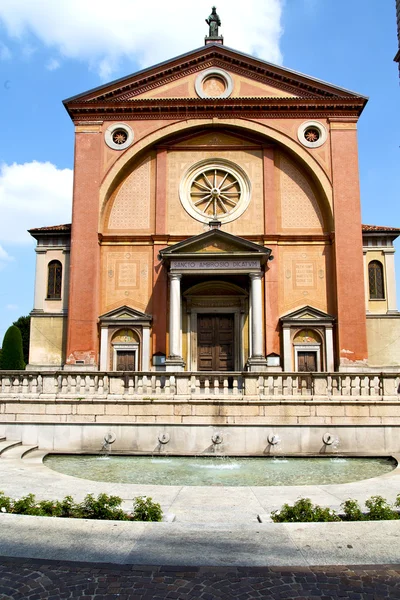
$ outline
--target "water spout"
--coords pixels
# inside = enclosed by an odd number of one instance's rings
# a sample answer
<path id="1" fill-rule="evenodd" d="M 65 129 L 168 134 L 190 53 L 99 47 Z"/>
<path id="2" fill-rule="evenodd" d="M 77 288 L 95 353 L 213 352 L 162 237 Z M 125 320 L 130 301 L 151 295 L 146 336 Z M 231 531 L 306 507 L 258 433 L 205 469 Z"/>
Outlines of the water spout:
<path id="1" fill-rule="evenodd" d="M 158 440 L 160 444 L 164 445 L 168 443 L 170 439 L 170 435 L 167 433 L 162 433 L 158 435 Z"/>
<path id="2" fill-rule="evenodd" d="M 338 443 L 338 438 L 327 432 L 323 435 L 322 440 L 325 446 L 329 446 L 334 444 L 336 438 Z"/>

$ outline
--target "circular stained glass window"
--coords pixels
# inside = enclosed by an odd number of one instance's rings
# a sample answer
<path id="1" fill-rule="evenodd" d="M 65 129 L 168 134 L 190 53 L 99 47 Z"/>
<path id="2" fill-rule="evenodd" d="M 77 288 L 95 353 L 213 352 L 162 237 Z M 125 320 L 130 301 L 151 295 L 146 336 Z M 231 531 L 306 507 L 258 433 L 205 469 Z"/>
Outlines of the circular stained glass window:
<path id="1" fill-rule="evenodd" d="M 122 129 L 118 129 L 113 132 L 112 137 L 113 142 L 118 145 L 122 145 L 123 144 L 127 141 L 128 137 L 127 131 Z"/>
<path id="2" fill-rule="evenodd" d="M 305 129 L 304 136 L 305 138 L 308 142 L 313 143 L 318 141 L 320 137 L 320 133 L 318 129 L 312 127 Z"/>
<path id="3" fill-rule="evenodd" d="M 309 148 L 316 148 L 322 146 L 325 142 L 327 138 L 327 132 L 325 126 L 321 122 L 317 121 L 309 121 L 300 125 L 298 129 L 298 138 L 301 143 L 305 146 Z"/>
<path id="4" fill-rule="evenodd" d="M 111 148 L 115 150 L 123 150 L 130 146 L 133 142 L 134 138 L 134 133 L 132 129 L 128 124 L 124 123 L 116 123 L 109 126 L 105 133 L 105 141 L 107 145 Z"/>
<path id="5" fill-rule="evenodd" d="M 218 220 L 222 222 L 229 222 L 239 217 L 246 209 L 249 203 L 251 188 L 249 178 L 242 168 L 226 160 L 204 160 L 192 166 L 183 178 L 180 188 L 180 199 L 187 212 L 196 219 L 207 223 L 212 220 Z"/>

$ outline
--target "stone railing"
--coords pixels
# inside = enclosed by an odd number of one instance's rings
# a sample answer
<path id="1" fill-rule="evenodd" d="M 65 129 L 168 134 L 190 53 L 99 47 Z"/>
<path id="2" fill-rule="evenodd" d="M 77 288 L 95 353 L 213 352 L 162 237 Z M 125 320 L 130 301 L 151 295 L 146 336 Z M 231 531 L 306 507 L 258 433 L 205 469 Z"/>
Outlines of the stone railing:
<path id="1" fill-rule="evenodd" d="M 54 400 L 70 399 L 83 400 L 141 399 L 145 400 L 158 399 L 192 400 L 200 399 L 289 400 L 297 398 L 316 400 L 332 399 L 367 400 L 400 400 L 400 373 L 269 373 L 236 372 L 222 373 L 187 372 L 131 372 L 127 373 L 111 372 L 68 372 L 0 371 L 0 401 L 15 398 Z"/>

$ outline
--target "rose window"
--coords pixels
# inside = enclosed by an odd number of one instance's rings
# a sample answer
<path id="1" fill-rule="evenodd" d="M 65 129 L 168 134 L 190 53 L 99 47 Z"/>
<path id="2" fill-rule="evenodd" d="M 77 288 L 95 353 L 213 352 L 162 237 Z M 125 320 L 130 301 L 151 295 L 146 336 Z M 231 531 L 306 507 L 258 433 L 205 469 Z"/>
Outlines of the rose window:
<path id="1" fill-rule="evenodd" d="M 215 218 L 219 216 L 227 214 L 233 210 L 240 200 L 241 194 L 240 184 L 233 174 L 229 173 L 224 170 L 215 168 L 207 168 L 196 176 L 192 183 L 190 194 L 193 205 L 206 215 Z"/>
<path id="2" fill-rule="evenodd" d="M 311 143 L 314 143 L 318 141 L 320 137 L 320 133 L 318 129 L 314 128 L 307 128 L 304 133 L 304 136 L 307 141 Z"/>
<path id="3" fill-rule="evenodd" d="M 221 159 L 217 160 L 205 160 L 192 166 L 186 174 L 181 183 L 180 190 L 180 196 L 182 204 L 189 214 L 195 218 L 206 223 L 216 219 L 222 222 L 227 222 L 235 219 L 241 215 L 248 206 L 250 199 L 250 182 L 245 172 L 237 165 L 226 160 Z"/>
<path id="4" fill-rule="evenodd" d="M 127 141 L 128 137 L 127 132 L 122 129 L 118 129 L 113 132 L 112 137 L 113 142 L 118 145 L 122 145 L 123 144 Z"/>

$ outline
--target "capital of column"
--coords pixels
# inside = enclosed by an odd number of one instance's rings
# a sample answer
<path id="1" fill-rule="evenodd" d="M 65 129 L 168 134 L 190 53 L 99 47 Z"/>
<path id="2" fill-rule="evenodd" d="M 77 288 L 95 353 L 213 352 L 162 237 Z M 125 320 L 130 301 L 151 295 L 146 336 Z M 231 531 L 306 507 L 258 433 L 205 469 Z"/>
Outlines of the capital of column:
<path id="1" fill-rule="evenodd" d="M 249 276 L 251 280 L 258 280 L 262 278 L 262 275 L 261 270 L 260 272 L 254 273 L 250 273 Z"/>
<path id="2" fill-rule="evenodd" d="M 182 274 L 180 273 L 169 273 L 168 275 L 171 281 L 172 280 L 180 280 L 182 278 Z"/>

